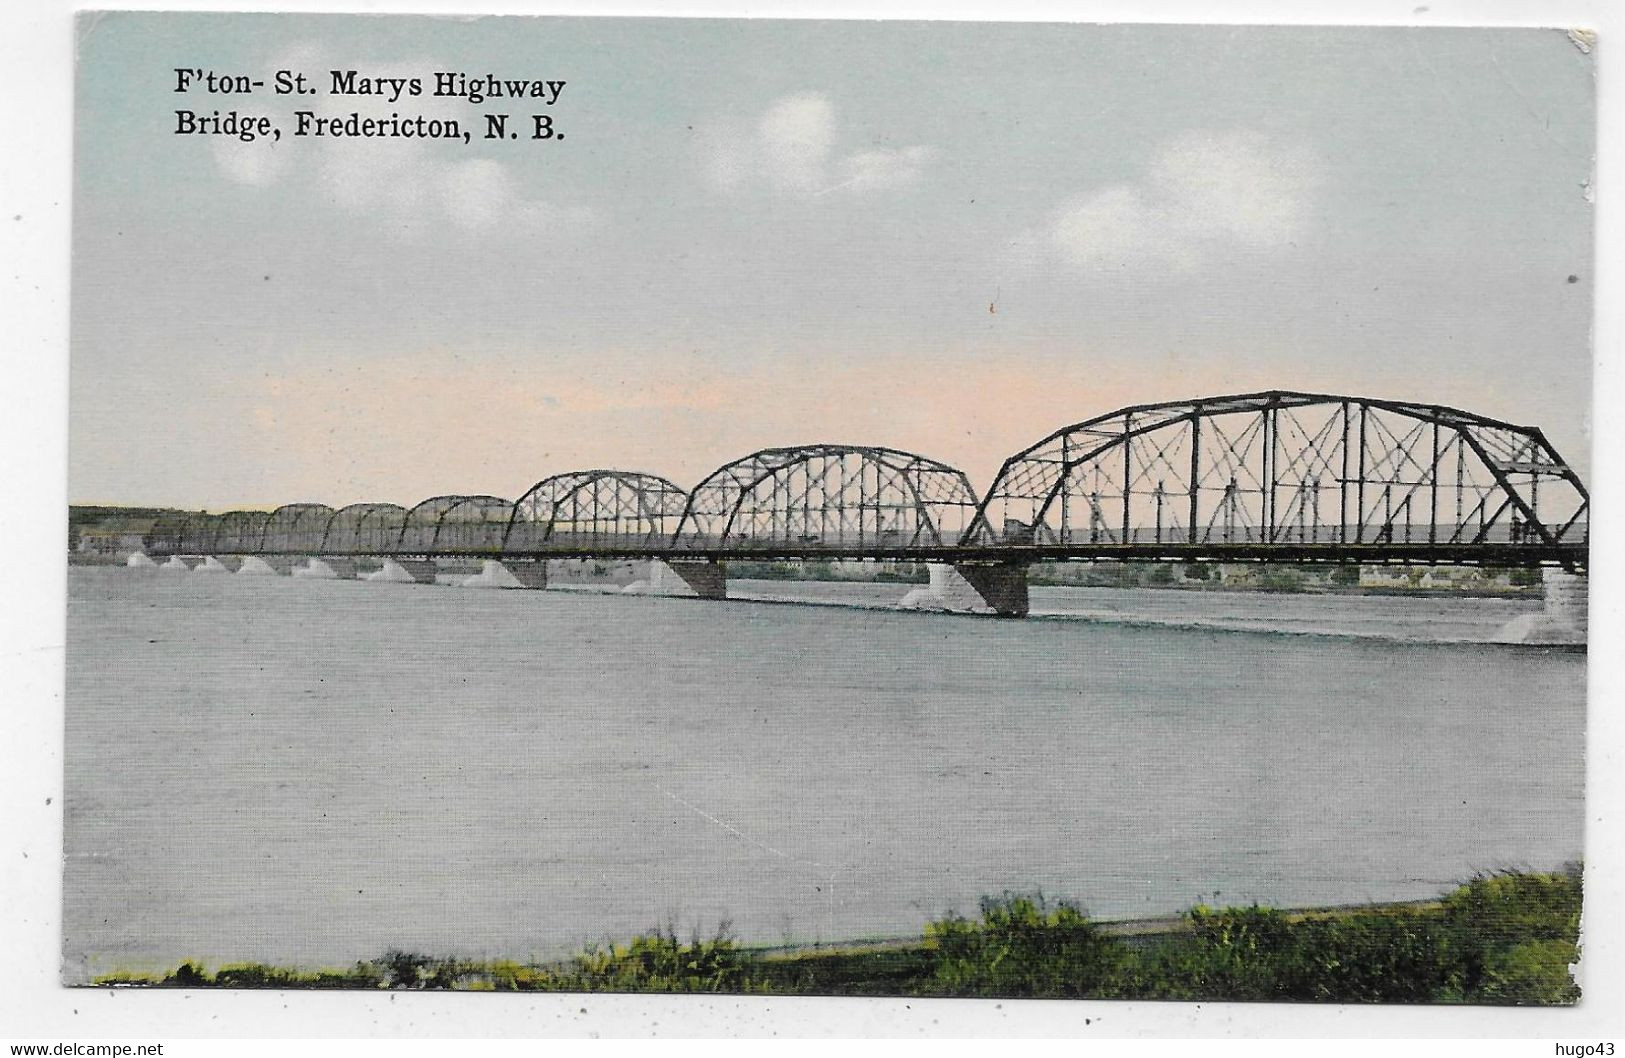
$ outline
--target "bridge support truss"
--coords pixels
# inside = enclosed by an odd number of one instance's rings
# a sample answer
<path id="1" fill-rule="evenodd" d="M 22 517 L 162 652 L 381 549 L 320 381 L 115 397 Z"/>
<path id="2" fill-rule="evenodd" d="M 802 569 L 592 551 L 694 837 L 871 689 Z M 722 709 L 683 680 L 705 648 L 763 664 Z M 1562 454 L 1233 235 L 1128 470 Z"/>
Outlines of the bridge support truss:
<path id="1" fill-rule="evenodd" d="M 1479 552 L 1530 547 L 1558 561 L 1584 545 L 1588 532 L 1588 495 L 1579 478 L 1539 431 L 1443 406 L 1289 391 L 1268 392 L 1129 407 L 1063 428 L 1007 460 L 960 543 L 1023 544 L 1130 551 L 1182 546 L 1192 550 L 1260 548 L 1275 560 L 1303 560 L 1317 550 Z"/>

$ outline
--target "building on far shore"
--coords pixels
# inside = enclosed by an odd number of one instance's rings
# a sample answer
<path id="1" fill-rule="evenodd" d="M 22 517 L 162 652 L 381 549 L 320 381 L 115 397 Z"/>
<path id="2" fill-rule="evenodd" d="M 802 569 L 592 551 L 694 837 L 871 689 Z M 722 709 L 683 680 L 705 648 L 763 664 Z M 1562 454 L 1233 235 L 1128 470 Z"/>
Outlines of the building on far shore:
<path id="1" fill-rule="evenodd" d="M 97 522 L 75 528 L 73 551 L 81 556 L 124 560 L 146 547 L 146 537 L 153 529 L 152 518 L 110 518 L 104 522 Z"/>
<path id="2" fill-rule="evenodd" d="M 1542 582 L 1540 572 L 1499 570 L 1474 567 L 1411 567 L 1396 565 L 1361 565 L 1359 586 L 1369 588 L 1386 588 L 1448 590 L 1502 591 L 1538 585 Z"/>
<path id="3" fill-rule="evenodd" d="M 145 547 L 145 538 L 152 528 L 152 520 L 111 520 L 81 527 L 77 531 L 77 543 L 74 549 L 80 555 L 110 557 L 122 560 Z"/>

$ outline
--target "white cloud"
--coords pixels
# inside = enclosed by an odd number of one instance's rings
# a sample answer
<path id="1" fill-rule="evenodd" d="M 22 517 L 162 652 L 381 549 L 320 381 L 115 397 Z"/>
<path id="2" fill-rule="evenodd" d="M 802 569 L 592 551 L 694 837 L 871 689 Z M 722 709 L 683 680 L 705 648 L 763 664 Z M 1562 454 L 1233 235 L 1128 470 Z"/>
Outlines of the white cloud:
<path id="1" fill-rule="evenodd" d="M 835 150 L 839 132 L 834 106 L 825 94 L 808 92 L 787 96 L 773 102 L 753 125 L 724 125 L 706 137 L 705 148 L 710 176 L 722 189 L 732 191 L 759 184 L 784 192 L 807 195 L 822 195 L 838 191 L 859 192 L 899 188 L 916 182 L 938 153 L 935 148 L 921 145 L 840 154 Z"/>
<path id="2" fill-rule="evenodd" d="M 936 159 L 939 152 L 933 147 L 918 145 L 899 149 L 882 149 L 857 153 L 843 160 L 841 166 L 847 176 L 844 185 L 855 190 L 896 188 L 910 185 L 919 179 L 925 167 Z"/>
<path id="3" fill-rule="evenodd" d="M 1313 158 L 1298 146 L 1280 144 L 1253 132 L 1191 132 L 1167 142 L 1153 159 L 1140 182 L 1111 185 L 1073 200 L 1063 207 L 1048 232 L 1048 243 L 1066 259 L 1079 266 L 1097 270 L 1145 267 L 1190 271 L 1238 252 L 1262 251 L 1289 246 L 1304 233 L 1311 219 L 1318 176 Z"/>
<path id="4" fill-rule="evenodd" d="M 291 150 L 278 143 L 258 140 L 247 142 L 235 137 L 214 137 L 212 152 L 217 165 L 225 176 L 234 182 L 254 187 L 268 186 L 280 178 L 290 159 Z"/>
<path id="5" fill-rule="evenodd" d="M 781 99 L 770 107 L 758 122 L 758 148 L 762 172 L 772 184 L 783 189 L 802 191 L 817 190 L 823 181 L 835 137 L 834 108 L 826 97 L 816 94 L 801 94 Z"/>
<path id="6" fill-rule="evenodd" d="M 585 207 L 565 208 L 537 199 L 525 199 L 511 171 L 505 166 L 490 159 L 476 159 L 449 165 L 440 170 L 438 193 L 445 211 L 453 222 L 468 231 L 488 231 L 501 226 L 528 230 L 555 229 L 565 225 L 587 225 L 596 219 L 595 211 Z"/>
<path id="7" fill-rule="evenodd" d="M 447 214 L 460 226 L 473 230 L 488 228 L 510 214 L 519 197 L 513 177 L 503 165 L 488 159 L 475 159 L 447 166 L 441 174 L 440 191 Z"/>

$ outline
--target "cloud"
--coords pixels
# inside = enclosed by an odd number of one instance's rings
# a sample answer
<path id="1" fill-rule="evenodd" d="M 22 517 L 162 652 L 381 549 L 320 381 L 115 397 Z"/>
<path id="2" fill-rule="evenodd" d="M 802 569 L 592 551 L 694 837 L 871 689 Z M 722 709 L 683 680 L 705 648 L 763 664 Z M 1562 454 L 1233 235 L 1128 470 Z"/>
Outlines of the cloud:
<path id="1" fill-rule="evenodd" d="M 723 124 L 707 138 L 705 149 L 711 178 L 723 190 L 734 191 L 751 186 L 765 186 L 780 192 L 807 195 L 822 195 L 837 191 L 860 192 L 900 188 L 916 182 L 939 152 L 925 145 L 878 149 L 847 154 L 837 153 L 838 126 L 834 106 L 825 94 L 809 92 L 787 96 L 773 102 L 753 124 Z"/>
<path id="2" fill-rule="evenodd" d="M 501 226 L 532 230 L 590 224 L 597 218 L 595 212 L 585 207 L 568 208 L 525 197 L 508 167 L 489 159 L 475 159 L 446 165 L 436 169 L 437 193 L 446 215 L 460 228 L 473 232 L 490 231 Z"/>
<path id="3" fill-rule="evenodd" d="M 288 166 L 291 150 L 275 142 L 244 142 L 237 137 L 214 137 L 212 151 L 216 164 L 224 175 L 233 182 L 253 187 L 264 187 L 276 182 Z"/>
<path id="4" fill-rule="evenodd" d="M 1165 268 L 1190 272 L 1239 252 L 1259 252 L 1290 246 L 1307 230 L 1314 212 L 1314 194 L 1319 181 L 1314 159 L 1301 147 L 1277 143 L 1260 134 L 1248 132 L 1190 132 L 1167 142 L 1151 161 L 1141 181 L 1109 186 L 1071 200 L 1062 208 L 1047 232 L 1047 243 L 1065 259 L 1084 269 Z"/>
<path id="5" fill-rule="evenodd" d="M 776 186 L 784 189 L 805 191 L 816 190 L 823 181 L 835 137 L 834 108 L 826 97 L 816 94 L 803 94 L 785 98 L 773 104 L 758 122 L 758 151 L 763 175 Z"/>
<path id="6" fill-rule="evenodd" d="M 917 182 L 925 167 L 939 154 L 936 148 L 925 146 L 912 146 L 898 149 L 883 149 L 857 153 L 843 160 L 841 166 L 848 176 L 843 186 L 856 190 L 898 188 Z"/>

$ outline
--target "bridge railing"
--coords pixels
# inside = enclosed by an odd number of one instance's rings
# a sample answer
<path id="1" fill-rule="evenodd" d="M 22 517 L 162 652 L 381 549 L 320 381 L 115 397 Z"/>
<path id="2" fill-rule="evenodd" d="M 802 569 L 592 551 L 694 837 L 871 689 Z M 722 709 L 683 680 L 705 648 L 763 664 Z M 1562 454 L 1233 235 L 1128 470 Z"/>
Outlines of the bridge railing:
<path id="1" fill-rule="evenodd" d="M 513 555 L 551 554 L 568 555 L 597 551 L 622 552 L 640 549 L 656 550 L 670 547 L 670 533 L 653 532 L 636 528 L 623 532 L 601 531 L 574 531 L 556 528 L 544 535 L 542 523 L 518 522 L 509 531 L 502 547 L 503 553 Z"/>
<path id="2" fill-rule="evenodd" d="M 882 529 L 878 532 L 816 533 L 765 533 L 731 532 L 727 534 L 686 532 L 667 544 L 672 550 L 704 552 L 736 551 L 742 554 L 779 551 L 849 553 L 871 548 L 880 551 L 893 551 L 916 548 L 942 547 L 935 538 L 921 539 L 922 534 L 912 531 Z"/>
<path id="3" fill-rule="evenodd" d="M 1393 544 L 1532 545 L 1541 542 L 1540 527 L 1532 524 L 1497 523 L 1460 533 L 1455 525 L 1390 524 L 1331 526 L 1278 526 L 1270 534 L 1251 526 L 1201 528 L 1193 542 L 1185 526 L 1174 523 L 1161 527 L 1131 527 L 1126 537 L 1119 528 L 1106 525 L 1072 527 L 1060 532 L 1044 525 L 1036 532 L 1029 528 L 1009 526 L 994 547 L 1027 544 L 1065 545 L 1152 544 L 1208 545 L 1237 544 L 1389 545 Z M 1575 538 L 1584 540 L 1583 525 Z M 1544 528 L 1554 532 L 1560 526 L 1548 525 Z"/>

